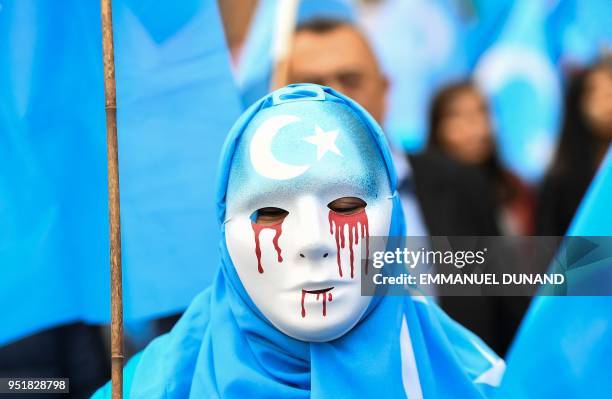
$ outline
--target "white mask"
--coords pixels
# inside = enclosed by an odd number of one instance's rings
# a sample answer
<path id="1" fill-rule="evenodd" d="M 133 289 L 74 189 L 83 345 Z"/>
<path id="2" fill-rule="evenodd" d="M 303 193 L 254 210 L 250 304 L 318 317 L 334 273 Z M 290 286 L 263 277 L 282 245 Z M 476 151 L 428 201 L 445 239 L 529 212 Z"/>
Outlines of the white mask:
<path id="1" fill-rule="evenodd" d="M 388 236 L 391 218 L 392 204 L 388 175 L 380 151 L 369 134 L 366 126 L 347 105 L 329 101 L 296 101 L 282 104 L 259 111 L 246 128 L 233 157 L 228 186 L 225 231 L 227 248 L 238 275 L 248 295 L 264 316 L 279 330 L 296 339 L 312 342 L 328 341 L 340 337 L 356 325 L 367 310 L 372 298 L 361 296 L 361 242 L 371 236 Z M 367 204 L 363 210 L 358 210 L 359 200 Z M 335 201 L 346 196 L 353 199 Z"/>

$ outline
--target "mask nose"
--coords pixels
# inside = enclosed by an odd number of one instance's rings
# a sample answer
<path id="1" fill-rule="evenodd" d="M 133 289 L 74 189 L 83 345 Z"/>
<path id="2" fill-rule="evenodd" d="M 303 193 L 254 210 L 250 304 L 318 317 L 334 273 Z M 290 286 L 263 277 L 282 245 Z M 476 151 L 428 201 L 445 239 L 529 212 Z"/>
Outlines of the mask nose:
<path id="1" fill-rule="evenodd" d="M 306 258 L 305 252 L 312 252 L 309 254 L 309 258 L 317 258 L 319 254 L 312 251 L 303 251 L 299 253 L 299 256 L 302 258 Z M 329 254 L 329 252 L 325 252 L 322 256 L 323 258 L 327 258 Z"/>
<path id="2" fill-rule="evenodd" d="M 298 220 L 300 232 L 300 244 L 298 247 L 298 252 L 299 258 L 312 261 L 319 261 L 329 257 L 335 247 L 332 246 L 332 238 L 329 232 L 329 226 L 327 218 L 327 206 L 316 199 L 317 198 L 308 197 L 300 200 L 298 204 L 299 208 L 299 215 Z"/>

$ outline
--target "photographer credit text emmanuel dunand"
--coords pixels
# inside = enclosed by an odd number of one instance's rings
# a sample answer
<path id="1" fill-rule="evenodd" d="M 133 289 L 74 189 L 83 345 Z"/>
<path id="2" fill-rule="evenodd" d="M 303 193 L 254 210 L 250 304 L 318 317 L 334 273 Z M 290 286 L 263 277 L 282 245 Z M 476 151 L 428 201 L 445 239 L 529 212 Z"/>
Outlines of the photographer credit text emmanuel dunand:
<path id="1" fill-rule="evenodd" d="M 374 251 L 372 255 L 372 266 L 376 270 L 371 277 L 372 281 L 375 285 L 437 286 L 452 285 L 559 285 L 565 284 L 565 275 L 561 273 L 496 273 L 468 272 L 460 273 L 456 272 L 467 266 L 473 266 L 477 267 L 486 263 L 487 247 L 480 250 L 455 251 L 427 250 L 423 248 L 416 250 L 405 248 L 398 248 L 392 251 Z M 406 268 L 413 270 L 419 265 L 430 267 L 426 273 L 420 272 L 412 275 Z M 385 268 L 400 268 L 407 271 L 398 274 L 394 271 L 390 275 L 383 272 Z M 432 265 L 436 270 L 430 269 Z M 447 268 L 452 266 L 455 270 Z"/>

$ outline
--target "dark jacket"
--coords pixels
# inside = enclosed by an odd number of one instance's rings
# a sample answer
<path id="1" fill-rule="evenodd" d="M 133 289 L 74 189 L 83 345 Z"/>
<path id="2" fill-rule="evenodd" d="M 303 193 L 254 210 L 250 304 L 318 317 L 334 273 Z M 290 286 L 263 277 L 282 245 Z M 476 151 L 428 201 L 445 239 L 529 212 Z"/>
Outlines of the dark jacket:
<path id="1" fill-rule="evenodd" d="M 45 330 L 4 346 L 0 348 L 0 377 L 39 377 L 70 378 L 69 385 L 70 394 L 46 394 L 41 396 L 49 399 L 56 398 L 87 398 L 110 377 L 110 361 L 100 327 L 90 326 L 80 323 L 75 323 Z"/>
<path id="2" fill-rule="evenodd" d="M 553 236 L 564 236 L 583 197 L 588 188 L 594 173 L 590 175 L 574 173 L 567 173 L 563 174 L 554 172 L 546 176 L 544 180 L 539 194 L 536 215 L 536 235 Z"/>
<path id="3" fill-rule="evenodd" d="M 419 202 L 425 223 L 430 235 L 435 236 L 489 236 L 500 235 L 496 220 L 496 213 L 486 177 L 480 170 L 462 164 L 438 152 L 429 151 L 420 155 L 408 156 L 412 169 L 416 195 Z M 494 350 L 501 355 L 505 354 L 528 305 L 530 298 L 512 297 L 475 297 L 441 296 L 438 301 L 447 314 L 479 336 Z"/>

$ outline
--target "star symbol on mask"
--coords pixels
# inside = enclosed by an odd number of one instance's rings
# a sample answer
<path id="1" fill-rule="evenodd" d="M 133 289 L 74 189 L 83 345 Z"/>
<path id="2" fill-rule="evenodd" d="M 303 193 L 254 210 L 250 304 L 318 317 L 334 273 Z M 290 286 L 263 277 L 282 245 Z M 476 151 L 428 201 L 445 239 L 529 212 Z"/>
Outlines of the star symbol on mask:
<path id="1" fill-rule="evenodd" d="M 342 156 L 342 154 L 335 144 L 337 138 L 339 133 L 339 130 L 324 131 L 319 125 L 315 125 L 315 134 L 311 136 L 306 137 L 302 139 L 316 146 L 317 148 L 317 161 L 321 159 L 329 150 L 339 156 Z"/>

